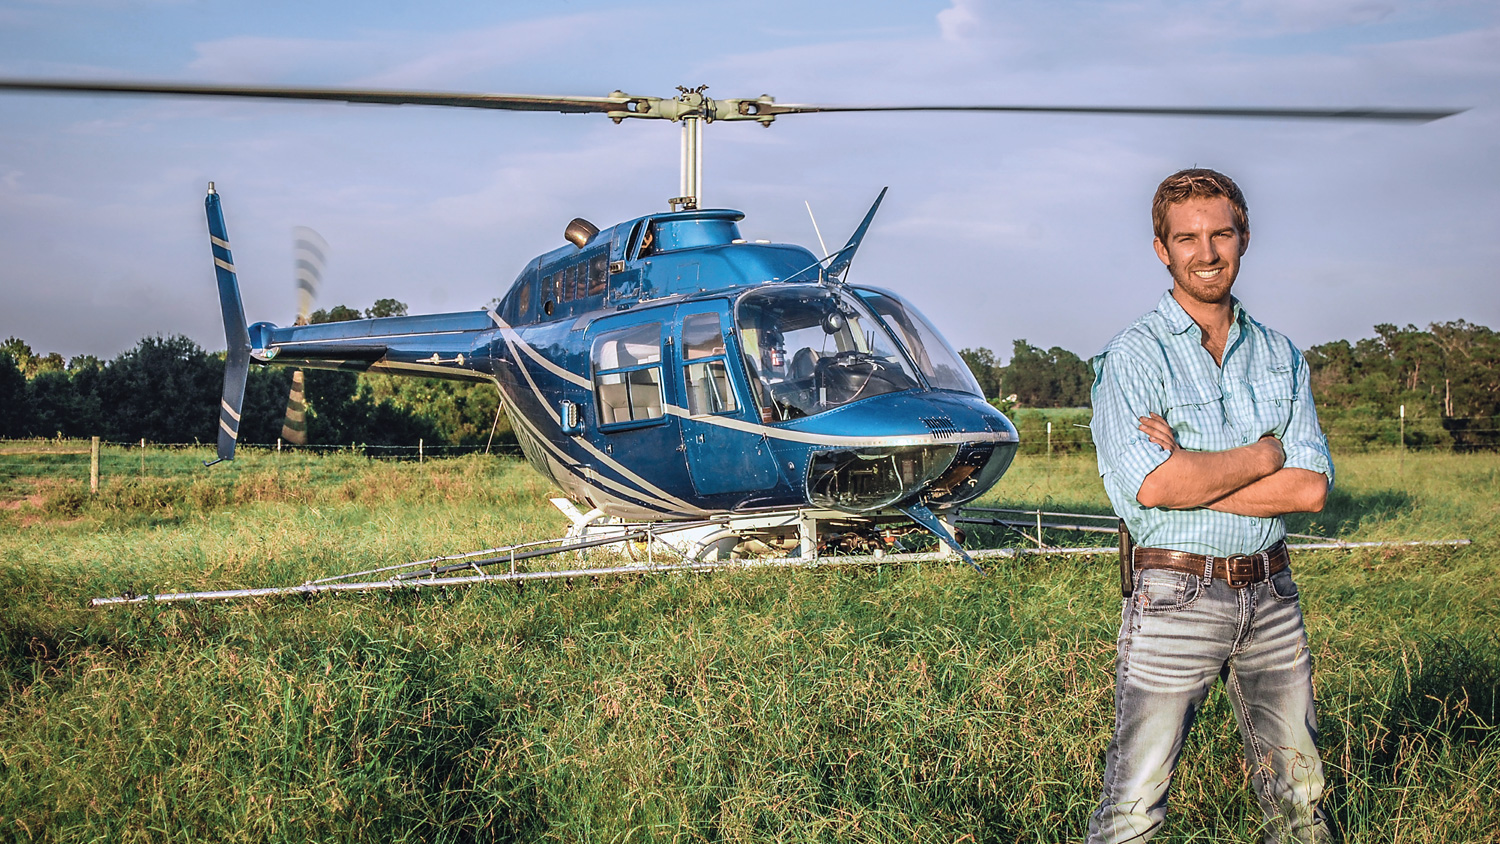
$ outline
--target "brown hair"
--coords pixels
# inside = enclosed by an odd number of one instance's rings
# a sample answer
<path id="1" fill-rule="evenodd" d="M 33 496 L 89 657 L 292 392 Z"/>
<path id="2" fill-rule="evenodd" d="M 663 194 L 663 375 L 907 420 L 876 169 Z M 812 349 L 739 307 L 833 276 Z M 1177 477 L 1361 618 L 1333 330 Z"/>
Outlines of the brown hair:
<path id="1" fill-rule="evenodd" d="M 1189 168 L 1174 173 L 1162 182 L 1157 189 L 1152 202 L 1152 220 L 1155 236 L 1165 243 L 1168 236 L 1166 216 L 1169 206 L 1197 198 L 1224 197 L 1230 202 L 1236 226 L 1242 238 L 1249 238 L 1248 209 L 1242 192 L 1231 178 L 1214 170 L 1202 168 Z"/>

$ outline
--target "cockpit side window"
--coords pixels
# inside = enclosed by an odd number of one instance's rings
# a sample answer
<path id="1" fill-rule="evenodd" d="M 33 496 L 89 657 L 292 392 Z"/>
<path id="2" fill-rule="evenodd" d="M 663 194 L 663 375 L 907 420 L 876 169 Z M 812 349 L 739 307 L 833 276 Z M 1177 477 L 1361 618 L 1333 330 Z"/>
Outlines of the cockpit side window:
<path id="1" fill-rule="evenodd" d="M 603 429 L 663 419 L 661 322 L 651 322 L 603 333 L 594 340 L 591 356 L 599 427 Z"/>

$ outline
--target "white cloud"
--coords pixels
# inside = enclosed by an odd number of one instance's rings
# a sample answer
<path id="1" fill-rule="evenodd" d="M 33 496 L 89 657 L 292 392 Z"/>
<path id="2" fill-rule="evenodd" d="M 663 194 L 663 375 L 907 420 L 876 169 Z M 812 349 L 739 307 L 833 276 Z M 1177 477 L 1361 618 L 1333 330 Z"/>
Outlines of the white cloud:
<path id="1" fill-rule="evenodd" d="M 486 71 L 515 67 L 575 52 L 581 44 L 597 43 L 621 32 L 629 19 L 620 13 L 607 12 L 541 18 L 479 29 L 433 34 L 376 30 L 345 39 L 233 36 L 194 44 L 195 59 L 187 65 L 187 76 L 214 80 L 267 83 L 309 79 L 342 79 L 359 86 L 408 88 L 465 84 Z"/>

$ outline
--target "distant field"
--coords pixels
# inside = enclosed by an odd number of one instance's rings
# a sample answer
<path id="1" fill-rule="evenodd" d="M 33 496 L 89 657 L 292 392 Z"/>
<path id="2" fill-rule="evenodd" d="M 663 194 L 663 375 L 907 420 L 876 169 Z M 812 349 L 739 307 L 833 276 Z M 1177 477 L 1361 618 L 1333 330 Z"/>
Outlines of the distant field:
<path id="1" fill-rule="evenodd" d="M 1079 839 L 1096 797 L 1112 720 L 1112 660 L 1120 605 L 1113 561 L 1055 557 L 991 563 L 987 579 L 960 565 L 742 572 L 227 604 L 87 610 L 87 598 L 118 593 L 282 584 L 353 569 L 555 535 L 562 527 L 544 484 L 514 459 L 473 457 L 401 463 L 259 452 L 205 471 L 206 450 L 105 449 L 101 494 L 89 496 L 87 444 L 0 443 L 0 831 L 19 841 L 1059 841 Z M 1331 808 L 1349 841 L 1494 842 L 1500 839 L 1500 455 L 1366 454 L 1339 458 L 1339 486 L 1325 514 L 1294 520 L 1294 531 L 1362 539 L 1472 537 L 1470 548 L 1307 553 L 1294 561 L 1314 648 Z M 1239 740 L 1225 698 L 1215 691 L 1188 745 L 1164 841 L 1254 840 L 1259 819 L 1239 765 Z M 1089 455 L 1025 455 L 986 503 L 1091 512 L 1108 509 Z"/>

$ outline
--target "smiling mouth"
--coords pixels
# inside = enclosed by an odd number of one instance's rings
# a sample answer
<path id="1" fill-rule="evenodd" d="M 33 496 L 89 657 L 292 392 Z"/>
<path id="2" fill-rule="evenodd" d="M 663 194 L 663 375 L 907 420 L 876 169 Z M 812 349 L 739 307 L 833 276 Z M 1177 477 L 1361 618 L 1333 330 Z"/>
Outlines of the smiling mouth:
<path id="1" fill-rule="evenodd" d="M 1199 270 L 1193 271 L 1193 274 L 1199 278 L 1205 280 L 1213 279 L 1222 272 L 1223 267 L 1206 270 Z"/>

